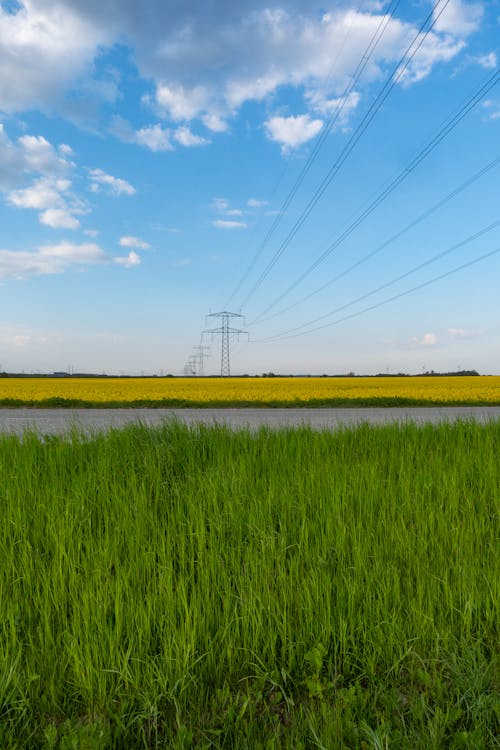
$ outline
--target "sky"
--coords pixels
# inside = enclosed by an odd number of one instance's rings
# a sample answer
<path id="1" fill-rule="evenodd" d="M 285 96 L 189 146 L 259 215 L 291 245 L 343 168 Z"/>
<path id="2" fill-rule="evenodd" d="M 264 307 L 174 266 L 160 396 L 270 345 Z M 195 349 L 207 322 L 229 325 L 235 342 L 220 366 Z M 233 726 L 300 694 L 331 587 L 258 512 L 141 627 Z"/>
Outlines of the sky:
<path id="1" fill-rule="evenodd" d="M 230 353 L 232 374 L 386 373 L 475 369 L 484 374 L 500 374 L 500 206 L 498 201 L 500 169 L 500 1 L 476 0 L 288 0 L 241 2 L 219 0 L 0 0 L 0 371 L 32 373 L 62 371 L 116 374 L 182 374 L 199 345 L 207 347 L 204 373 L 220 373 L 221 344 L 219 312 L 233 312 Z"/>

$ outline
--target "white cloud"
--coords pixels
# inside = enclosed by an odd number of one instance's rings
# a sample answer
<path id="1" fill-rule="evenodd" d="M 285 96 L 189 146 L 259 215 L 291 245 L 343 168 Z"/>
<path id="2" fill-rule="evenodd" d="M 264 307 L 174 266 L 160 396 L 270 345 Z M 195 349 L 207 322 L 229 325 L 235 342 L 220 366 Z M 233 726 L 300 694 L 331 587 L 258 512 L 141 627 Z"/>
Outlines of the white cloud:
<path id="1" fill-rule="evenodd" d="M 247 228 L 247 223 L 230 220 L 214 220 L 212 223 L 214 227 L 218 228 L 227 229 L 238 229 Z"/>
<path id="2" fill-rule="evenodd" d="M 281 88 L 290 87 L 317 101 L 333 102 L 339 97 L 387 9 L 387 3 L 370 0 L 354 11 L 348 3 L 330 3 L 332 10 L 327 12 L 321 0 L 289 0 L 278 8 L 263 0 L 242 4 L 216 0 L 208 13 L 205 0 L 174 4 L 151 0 L 145 14 L 137 0 L 109 0 L 105 3 L 76 0 L 19 0 L 19 12 L 10 12 L 0 5 L 0 99 L 4 111 L 13 112 L 36 108 L 69 113 L 78 108 L 116 100 L 119 83 L 111 74 L 95 79 L 98 58 L 116 43 L 124 43 L 130 48 L 142 79 L 153 82 L 154 94 L 143 99 L 163 117 L 184 125 L 198 119 L 209 132 L 218 133 L 228 130 L 228 121 L 245 103 L 279 95 Z M 452 1 L 437 23 L 438 33 L 431 31 L 404 80 L 406 86 L 428 75 L 436 63 L 450 61 L 463 48 L 462 39 L 480 26 L 482 7 L 478 2 Z M 359 89 L 382 77 L 399 58 L 416 32 L 415 24 L 392 17 L 367 66 Z M 168 150 L 174 134 L 159 125 L 150 125 L 128 134 L 128 138 L 155 151 Z M 177 141 L 184 145 L 201 145 L 202 136 L 180 130 Z M 64 95 L 71 90 L 71 100 Z M 343 44 L 348 33 L 349 44 Z"/>
<path id="3" fill-rule="evenodd" d="M 466 43 L 460 39 L 456 39 L 451 36 L 447 36 L 442 40 L 435 36 L 437 35 L 430 34 L 425 40 L 409 66 L 403 71 L 396 73 L 396 80 L 404 87 L 408 87 L 420 81 L 429 76 L 433 68 L 436 64 L 450 62 L 466 47 Z"/>
<path id="4" fill-rule="evenodd" d="M 485 109 L 487 113 L 484 119 L 485 121 L 489 120 L 493 120 L 500 119 L 500 104 L 493 100 L 488 99 L 484 101 L 482 105 L 483 109 Z"/>
<path id="5" fill-rule="evenodd" d="M 189 147 L 203 145 L 208 143 L 208 140 L 202 137 L 192 133 L 190 129 L 187 126 L 183 126 L 176 129 L 174 133 L 174 137 L 177 142 L 185 147 Z"/>
<path id="6" fill-rule="evenodd" d="M 59 180 L 55 181 L 48 178 L 40 178 L 32 183 L 29 187 L 13 191 L 8 196 L 8 200 L 10 204 L 19 208 L 48 209 L 61 205 L 63 200 L 61 193 L 68 189 L 71 183 L 65 180 Z"/>
<path id="7" fill-rule="evenodd" d="M 137 192 L 130 183 L 123 179 L 115 177 L 106 173 L 100 169 L 90 169 L 89 172 L 91 184 L 90 189 L 94 192 L 99 192 L 104 187 L 108 188 L 109 192 L 114 195 L 133 195 Z"/>
<path id="8" fill-rule="evenodd" d="M 133 140 L 140 145 L 144 145 L 154 152 L 161 151 L 172 150 L 173 148 L 170 138 L 171 138 L 171 133 L 170 129 L 165 129 L 158 123 L 152 126 L 145 127 L 135 132 Z"/>
<path id="9" fill-rule="evenodd" d="M 34 251 L 20 251 L 0 250 L 0 278 L 22 280 L 33 276 L 62 273 L 74 266 L 81 266 L 103 262 L 106 258 L 104 251 L 98 246 L 93 243 L 74 244 L 67 242 L 61 242 L 54 245 L 45 245 Z"/>
<path id="10" fill-rule="evenodd" d="M 43 245 L 39 249 L 40 255 L 47 258 L 51 258 L 60 259 L 67 263 L 94 263 L 104 260 L 105 254 L 103 250 L 95 243 L 87 243 L 77 244 L 63 241 L 56 244 Z"/>
<path id="11" fill-rule="evenodd" d="M 269 119 L 265 122 L 265 126 L 268 137 L 272 140 L 281 144 L 284 152 L 288 151 L 298 147 L 316 136 L 323 127 L 323 121 L 318 119 L 313 119 L 307 114 L 303 115 L 286 117 L 276 116 Z"/>
<path id="12" fill-rule="evenodd" d="M 202 121 L 206 128 L 214 133 L 218 133 L 227 132 L 229 128 L 228 124 L 225 119 L 214 113 L 210 113 L 202 116 Z"/>
<path id="13" fill-rule="evenodd" d="M 57 228 L 76 229 L 80 226 L 80 222 L 66 209 L 58 208 L 52 208 L 46 210 L 40 214 L 40 222 L 43 224 L 52 228 Z"/>
<path id="14" fill-rule="evenodd" d="M 150 244 L 144 241 L 137 237 L 133 236 L 122 236 L 119 241 L 120 246 L 124 247 L 128 247 L 145 250 L 150 248 Z"/>
<path id="15" fill-rule="evenodd" d="M 75 165 L 63 156 L 44 138 L 40 136 L 26 135 L 21 137 L 14 141 L 9 138 L 2 124 L 0 122 L 0 191 L 7 191 L 15 189 L 24 184 L 29 176 L 38 175 L 53 180 L 63 178 Z"/>
<path id="16" fill-rule="evenodd" d="M 140 264 L 141 262 L 140 256 L 134 251 L 130 251 L 127 257 L 115 257 L 114 259 L 115 263 L 122 265 L 125 268 L 131 268 L 136 266 Z"/>
<path id="17" fill-rule="evenodd" d="M 164 83 L 160 83 L 157 87 L 156 92 L 156 102 L 163 111 L 167 113 L 171 119 L 179 121 L 186 120 L 192 120 L 201 113 L 208 107 L 212 94 L 205 86 L 195 86 L 188 88 L 179 83 L 168 85 Z"/>
<path id="18" fill-rule="evenodd" d="M 71 3 L 63 2 L 54 3 L 41 0 L 24 0 L 20 5 L 18 12 L 9 12 L 4 5 L 0 6 L 0 100 L 3 112 L 12 112 L 35 108 L 48 109 L 61 102 L 63 94 L 74 81 L 88 71 L 90 64 L 100 45 L 113 41 L 108 29 L 98 24 L 95 18 L 85 17 L 78 7 L 71 7 Z"/>
<path id="19" fill-rule="evenodd" d="M 442 32 L 449 33 L 456 36 L 466 36 L 478 30 L 483 16 L 484 10 L 482 4 L 477 2 L 464 2 L 464 0 L 451 0 L 445 7 L 441 15 L 437 18 L 435 26 L 436 30 Z M 442 3 L 436 4 L 438 12 L 440 7 L 442 7 Z"/>
<path id="20" fill-rule="evenodd" d="M 262 208 L 268 205 L 268 201 L 253 199 L 255 198 L 249 198 L 247 202 L 247 206 L 251 208 Z"/>
<path id="21" fill-rule="evenodd" d="M 410 338 L 410 345 L 413 347 L 432 347 L 438 344 L 438 339 L 437 335 L 431 332 L 430 332 L 424 334 L 422 338 L 414 337 Z"/>
<path id="22" fill-rule="evenodd" d="M 486 54 L 477 56 L 472 58 L 473 61 L 479 64 L 483 68 L 492 70 L 496 68 L 498 64 L 497 56 L 494 51 Z"/>
<path id="23" fill-rule="evenodd" d="M 74 243 L 65 241 L 54 244 L 47 244 L 39 247 L 33 251 L 20 251 L 0 250 L 0 278 L 21 280 L 40 275 L 59 274 L 74 268 L 82 268 L 91 265 L 113 262 L 126 268 L 131 268 L 140 264 L 141 260 L 137 252 L 131 250 L 127 256 L 110 258 L 97 243 Z"/>
<path id="24" fill-rule="evenodd" d="M 36 173 L 55 174 L 65 172 L 70 164 L 66 159 L 58 155 L 53 146 L 42 136 L 25 135 L 20 137 L 18 141 L 24 153 L 24 161 L 25 169 Z"/>
<path id="25" fill-rule="evenodd" d="M 70 180 L 42 177 L 35 180 L 32 184 L 25 188 L 12 191 L 6 195 L 9 204 L 18 208 L 40 210 L 39 218 L 41 223 L 52 228 L 77 229 L 81 224 L 74 214 L 80 214 L 84 212 L 82 205 L 76 198 L 68 193 L 71 184 Z"/>
<path id="26" fill-rule="evenodd" d="M 342 126 L 346 125 L 351 115 L 357 108 L 361 99 L 359 92 L 353 91 L 345 97 L 325 98 L 321 92 L 311 92 L 307 97 L 314 110 L 325 116 L 331 117 L 333 115 L 337 119 L 338 125 Z"/>
<path id="27" fill-rule="evenodd" d="M 214 198 L 212 205 L 215 210 L 219 213 L 225 216 L 241 216 L 244 214 L 243 210 L 236 208 L 232 208 L 228 200 L 224 198 Z"/>

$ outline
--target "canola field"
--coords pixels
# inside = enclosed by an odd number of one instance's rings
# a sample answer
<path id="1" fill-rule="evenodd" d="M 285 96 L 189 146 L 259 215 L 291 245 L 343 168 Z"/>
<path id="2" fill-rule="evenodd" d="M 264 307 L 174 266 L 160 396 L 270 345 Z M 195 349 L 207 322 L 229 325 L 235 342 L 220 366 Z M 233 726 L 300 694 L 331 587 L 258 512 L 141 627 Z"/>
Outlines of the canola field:
<path id="1" fill-rule="evenodd" d="M 424 405 L 428 404 L 445 405 L 462 404 L 487 405 L 500 404 L 500 377 L 494 376 L 426 377 L 320 377 L 300 378 L 278 377 L 184 378 L 121 378 L 105 377 L 101 378 L 49 377 L 4 378 L 0 380 L 0 406 L 183 406 L 187 407 L 232 406 L 375 406 Z"/>

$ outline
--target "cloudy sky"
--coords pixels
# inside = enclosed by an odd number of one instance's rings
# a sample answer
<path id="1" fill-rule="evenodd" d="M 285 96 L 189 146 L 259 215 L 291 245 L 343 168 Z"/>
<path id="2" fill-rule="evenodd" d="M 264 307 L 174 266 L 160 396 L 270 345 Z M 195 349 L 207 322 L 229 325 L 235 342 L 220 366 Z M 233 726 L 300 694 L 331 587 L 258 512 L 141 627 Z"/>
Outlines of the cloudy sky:
<path id="1" fill-rule="evenodd" d="M 231 324 L 248 332 L 233 342 L 232 372 L 365 373 L 475 368 L 486 373 L 500 373 L 500 206 L 498 201 L 500 169 L 500 1 L 461 0 L 307 0 L 235 2 L 226 0 L 0 0 L 0 370 L 181 374 L 204 329 L 219 325 L 205 315 L 225 310 L 243 314 Z M 216 373 L 220 363 L 220 339 L 205 333 L 203 344 L 212 348 L 205 370 Z"/>

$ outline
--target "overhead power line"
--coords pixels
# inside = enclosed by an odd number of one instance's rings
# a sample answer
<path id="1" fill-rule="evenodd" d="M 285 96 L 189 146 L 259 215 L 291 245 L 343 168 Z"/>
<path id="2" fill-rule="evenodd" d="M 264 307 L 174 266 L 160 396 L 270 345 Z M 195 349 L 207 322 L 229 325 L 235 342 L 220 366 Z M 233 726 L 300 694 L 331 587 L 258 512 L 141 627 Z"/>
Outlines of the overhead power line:
<path id="1" fill-rule="evenodd" d="M 441 280 L 481 262 L 500 253 L 500 247 L 499 247 L 476 258 L 404 291 L 356 312 L 350 314 L 334 321 L 317 327 L 301 333 L 296 333 L 289 336 L 285 336 L 281 339 L 272 338 L 256 340 L 252 343 L 264 343 L 293 338 L 312 333 L 322 329 L 334 326 L 353 318 L 360 316 L 426 287 Z"/>
<path id="2" fill-rule="evenodd" d="M 258 249 L 228 300 L 227 305 L 239 291 L 251 273 L 267 244 L 279 225 L 320 151 L 326 139 L 341 116 L 351 94 L 352 94 L 399 4 L 401 0 L 392 0 L 391 6 L 382 17 L 346 87 L 338 98 L 338 103 L 331 115 L 320 132 L 308 157 L 306 162 L 287 195 Z M 338 60 L 347 40 L 352 20 L 336 56 L 336 60 Z M 365 0 L 361 0 L 355 13 L 359 12 Z"/>
<path id="3" fill-rule="evenodd" d="M 402 229 L 397 232 L 345 269 L 309 293 L 293 303 L 271 314 L 265 318 L 259 318 L 259 323 L 263 323 L 275 318 L 297 307 L 328 288 L 371 259 L 403 236 L 409 231 L 436 212 L 494 168 L 500 164 L 500 155 L 487 164 L 439 201 L 419 215 Z"/>
<path id="4" fill-rule="evenodd" d="M 290 337 L 289 335 L 315 324 L 344 310 L 367 299 L 372 296 L 445 257 L 499 227 L 500 227 L 500 219 L 499 219 L 443 251 L 420 263 L 409 270 L 344 304 L 330 311 L 307 322 L 279 334 L 275 337 L 271 337 L 265 340 L 279 340 Z"/>
<path id="5" fill-rule="evenodd" d="M 404 53 L 389 75 L 375 99 L 349 139 L 346 145 L 319 186 L 282 243 L 247 294 L 240 307 L 245 306 L 278 261 L 308 217 L 364 133 L 371 123 L 396 84 L 400 81 L 427 37 L 451 0 L 439 0 L 429 13 Z M 430 27 L 426 28 L 430 21 Z"/>
<path id="6" fill-rule="evenodd" d="M 381 204 L 452 131 L 462 120 L 489 92 L 500 80 L 500 70 L 497 69 L 466 102 L 455 115 L 448 119 L 439 131 L 399 174 L 368 206 L 316 260 L 280 295 L 255 318 L 248 325 L 252 325 L 259 321 L 295 288 L 353 233 L 356 228 Z"/>

